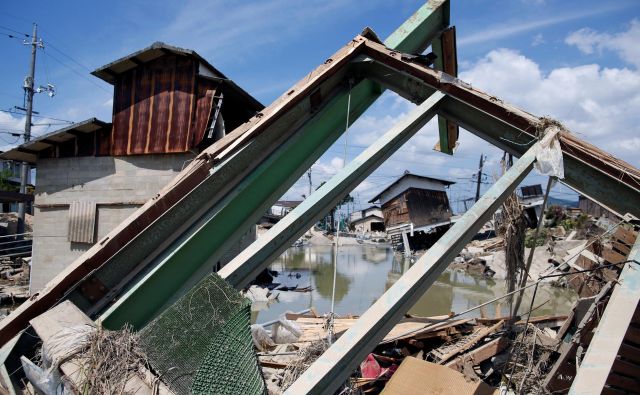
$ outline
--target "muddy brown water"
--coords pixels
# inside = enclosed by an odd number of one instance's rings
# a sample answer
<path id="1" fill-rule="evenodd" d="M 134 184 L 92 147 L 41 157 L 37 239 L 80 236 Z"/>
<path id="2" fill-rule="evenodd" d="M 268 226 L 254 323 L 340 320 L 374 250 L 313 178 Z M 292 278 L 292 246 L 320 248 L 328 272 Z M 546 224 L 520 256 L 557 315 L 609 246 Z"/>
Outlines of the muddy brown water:
<path id="1" fill-rule="evenodd" d="M 334 253 L 332 246 L 291 247 L 269 267 L 279 273 L 273 281 L 288 286 L 311 287 L 313 291 L 304 293 L 273 291 L 279 293 L 278 300 L 267 304 L 253 304 L 252 321 L 260 323 L 275 319 L 287 311 L 299 311 L 313 306 L 321 314 L 328 312 L 331 305 Z M 390 247 L 375 245 L 341 246 L 339 250 L 336 283 L 335 312 L 339 315 L 351 314 L 358 315 L 363 313 L 408 270 L 413 262 L 394 253 Z M 443 315 L 452 312 L 460 312 L 507 293 L 505 281 L 476 277 L 458 270 L 446 270 L 413 307 L 409 312 L 421 316 Z M 575 292 L 546 284 L 540 286 L 535 299 L 533 316 L 568 314 L 577 297 Z M 508 315 L 509 307 L 506 302 L 492 304 L 469 313 L 464 317 L 494 317 Z M 533 287 L 527 290 L 520 312 L 529 311 Z"/>

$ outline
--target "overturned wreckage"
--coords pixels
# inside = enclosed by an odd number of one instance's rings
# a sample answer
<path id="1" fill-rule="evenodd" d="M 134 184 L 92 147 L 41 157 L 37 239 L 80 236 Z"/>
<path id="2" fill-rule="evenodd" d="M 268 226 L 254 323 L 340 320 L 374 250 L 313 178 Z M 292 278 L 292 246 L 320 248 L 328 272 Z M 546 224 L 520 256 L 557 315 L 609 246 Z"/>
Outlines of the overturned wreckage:
<path id="1" fill-rule="evenodd" d="M 247 302 L 237 293 L 329 209 L 353 189 L 434 116 L 440 117 L 440 149 L 450 154 L 455 144 L 459 125 L 520 159 L 423 257 L 292 383 L 287 393 L 333 393 L 370 354 L 520 182 L 551 147 L 561 147 L 564 163 L 564 183 L 632 221 L 640 215 L 640 171 L 559 128 L 475 89 L 456 78 L 455 29 L 449 26 L 449 1 L 429 1 L 382 44 L 371 30 L 363 32 L 259 114 L 202 152 L 175 180 L 70 266 L 0 324 L 3 362 L 0 378 L 4 387 L 13 392 L 20 388 L 26 371 L 20 367 L 19 356 L 34 357 L 38 335 L 28 323 L 66 299 L 108 330 L 119 330 L 126 325 L 142 334 L 154 379 L 151 392 L 159 382 L 172 392 L 257 393 L 265 390 L 251 340 Z M 272 205 L 342 133 L 346 107 L 351 123 L 388 87 L 419 106 L 220 271 L 210 275 L 213 265 L 232 243 Z M 590 363 L 588 377 L 580 371 L 602 351 L 601 331 L 597 330 L 572 385 L 603 389 L 617 357 L 638 303 L 636 264 L 640 248 L 637 242 L 630 252 L 619 283 L 611 295 L 611 300 L 622 299 L 624 305 L 608 303 L 598 327 L 616 326 L 606 358 Z M 229 368 L 224 375 L 214 373 L 229 361 L 219 354 L 224 351 L 240 355 L 232 364 L 246 374 L 241 382 Z M 430 45 L 436 57 L 435 69 L 425 65 L 421 57 L 415 57 Z M 191 331 L 206 328 L 208 336 Z M 532 334 L 526 323 L 521 333 Z M 173 359 L 182 361 L 168 368 Z"/>

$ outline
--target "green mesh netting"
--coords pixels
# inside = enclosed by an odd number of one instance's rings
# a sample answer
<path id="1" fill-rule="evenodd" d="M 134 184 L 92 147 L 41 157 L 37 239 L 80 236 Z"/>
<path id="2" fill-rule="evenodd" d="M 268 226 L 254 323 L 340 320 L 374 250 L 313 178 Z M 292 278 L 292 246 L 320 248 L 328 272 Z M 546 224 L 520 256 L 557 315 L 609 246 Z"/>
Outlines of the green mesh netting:
<path id="1" fill-rule="evenodd" d="M 250 329 L 250 301 L 242 296 L 223 279 L 214 273 L 207 276 L 169 308 L 140 331 L 141 342 L 148 356 L 150 364 L 157 372 L 165 383 L 177 394 L 265 394 L 266 388 L 253 347 Z"/>

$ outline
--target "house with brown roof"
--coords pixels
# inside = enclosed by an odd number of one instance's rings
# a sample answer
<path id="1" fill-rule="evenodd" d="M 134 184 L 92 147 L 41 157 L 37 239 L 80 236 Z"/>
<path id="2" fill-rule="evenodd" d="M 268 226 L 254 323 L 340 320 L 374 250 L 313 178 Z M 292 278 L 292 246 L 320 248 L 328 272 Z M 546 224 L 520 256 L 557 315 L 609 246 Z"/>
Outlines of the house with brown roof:
<path id="1" fill-rule="evenodd" d="M 37 291 L 142 205 L 154 196 L 202 150 L 250 118 L 264 106 L 195 52 L 158 42 L 97 69 L 92 74 L 114 86 L 112 123 L 92 118 L 39 137 L 1 154 L 0 158 L 29 163 L 38 170 L 34 206 L 34 236 L 31 281 L 31 292 Z M 243 238 L 243 245 L 255 240 L 255 229 L 250 229 Z M 232 250 L 224 260 L 228 260 L 234 254 Z"/>

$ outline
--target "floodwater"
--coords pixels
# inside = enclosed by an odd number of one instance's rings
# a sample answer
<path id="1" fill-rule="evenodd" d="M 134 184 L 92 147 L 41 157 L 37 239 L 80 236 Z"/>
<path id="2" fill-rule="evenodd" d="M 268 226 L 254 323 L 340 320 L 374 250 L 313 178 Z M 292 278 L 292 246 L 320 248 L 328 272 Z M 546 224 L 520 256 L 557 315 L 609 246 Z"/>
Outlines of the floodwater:
<path id="1" fill-rule="evenodd" d="M 287 311 L 300 311 L 314 306 L 319 314 L 329 313 L 331 306 L 332 285 L 334 266 L 334 251 L 332 246 L 291 247 L 269 267 L 279 273 L 273 281 L 287 286 L 312 287 L 312 292 L 273 291 L 279 293 L 278 299 L 268 304 L 253 304 L 252 321 L 260 323 L 275 319 Z M 338 257 L 335 300 L 335 313 L 339 315 L 361 315 L 408 270 L 412 263 L 407 259 L 393 252 L 392 247 L 373 245 L 340 246 Z M 458 270 L 446 270 L 413 307 L 409 312 L 421 316 L 443 315 L 452 312 L 459 313 L 507 293 L 505 281 L 476 277 Z M 539 286 L 533 306 L 533 316 L 568 314 L 577 296 L 572 290 L 555 288 L 547 284 Z M 507 315 L 509 310 L 508 302 L 497 302 L 469 313 L 464 317 L 494 317 Z M 534 287 L 527 289 L 520 312 L 528 312 Z"/>

